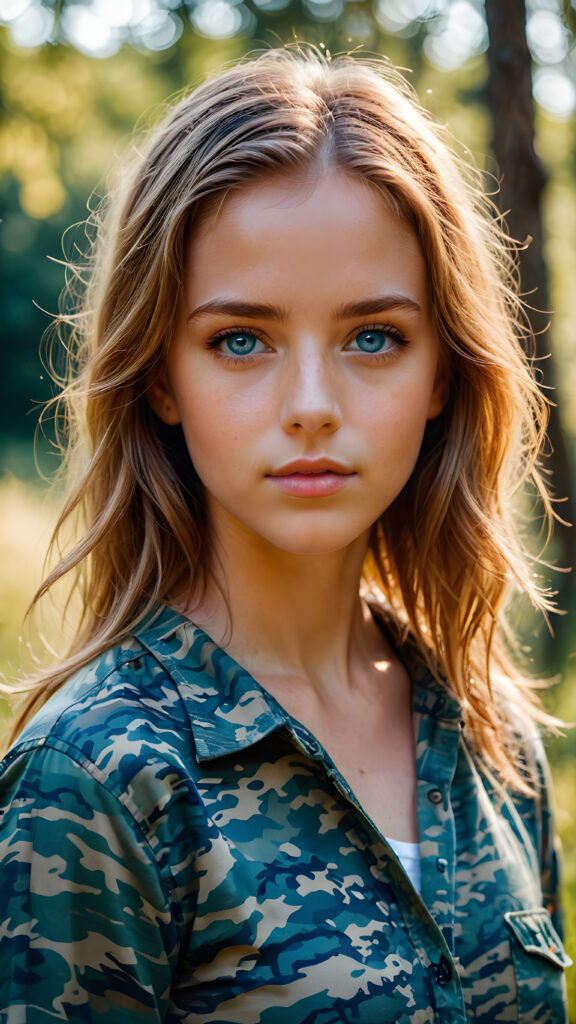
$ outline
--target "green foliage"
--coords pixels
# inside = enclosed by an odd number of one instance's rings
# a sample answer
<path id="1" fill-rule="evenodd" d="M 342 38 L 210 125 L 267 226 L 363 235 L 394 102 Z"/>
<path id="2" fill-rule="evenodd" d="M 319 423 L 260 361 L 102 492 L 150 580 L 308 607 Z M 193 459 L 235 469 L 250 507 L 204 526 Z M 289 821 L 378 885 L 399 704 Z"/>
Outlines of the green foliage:
<path id="1" fill-rule="evenodd" d="M 71 48 L 60 45 L 25 51 L 16 50 L 10 43 L 6 29 L 0 28 L 0 85 L 6 110 L 0 131 L 0 208 L 2 212 L 0 239 L 4 255 L 4 268 L 0 282 L 0 298 L 3 310 L 3 341 L 4 371 L 0 378 L 0 445 L 6 462 L 6 449 L 18 440 L 26 441 L 31 452 L 38 405 L 51 396 L 50 382 L 39 355 L 40 337 L 58 310 L 58 296 L 65 280 L 61 260 L 78 254 L 70 252 L 64 234 L 70 224 L 84 221 L 88 215 L 87 199 L 93 206 L 105 189 L 105 178 L 116 155 L 130 143 L 134 126 L 145 112 L 208 71 L 242 52 L 240 40 L 206 44 L 191 34 L 188 47 L 176 50 L 169 57 L 145 56 L 127 47 L 110 60 L 91 60 Z"/>

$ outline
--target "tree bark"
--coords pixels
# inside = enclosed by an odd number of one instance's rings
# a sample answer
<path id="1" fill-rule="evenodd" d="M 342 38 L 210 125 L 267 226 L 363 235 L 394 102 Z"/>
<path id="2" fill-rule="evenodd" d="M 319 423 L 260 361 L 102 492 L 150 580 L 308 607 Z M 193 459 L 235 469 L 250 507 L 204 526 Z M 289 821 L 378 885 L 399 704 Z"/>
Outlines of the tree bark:
<path id="1" fill-rule="evenodd" d="M 535 148 L 534 104 L 532 89 L 532 64 L 526 36 L 526 0 L 484 0 L 489 37 L 489 95 L 493 128 L 493 143 L 500 181 L 499 208 L 505 217 L 509 232 L 517 241 L 527 243 L 520 256 L 521 285 L 535 335 L 537 366 L 546 395 L 555 401 L 557 375 L 549 325 L 551 319 L 548 274 L 543 252 L 544 234 L 542 207 L 547 174 Z M 565 520 L 574 523 L 574 499 L 573 476 L 558 408 L 552 407 L 548 433 L 552 450 L 546 464 L 550 470 L 553 493 L 559 499 L 567 499 L 557 509 Z M 576 559 L 576 530 L 556 524 L 557 564 L 573 569 Z M 572 576 L 561 574 L 556 584 L 562 603 L 565 607 L 575 586 Z"/>

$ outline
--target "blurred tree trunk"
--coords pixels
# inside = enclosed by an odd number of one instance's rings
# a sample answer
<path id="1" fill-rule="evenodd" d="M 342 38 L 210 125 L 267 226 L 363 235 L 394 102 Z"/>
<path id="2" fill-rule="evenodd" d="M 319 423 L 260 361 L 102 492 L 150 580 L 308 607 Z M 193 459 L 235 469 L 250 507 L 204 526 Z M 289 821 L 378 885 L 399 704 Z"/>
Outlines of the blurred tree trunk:
<path id="1" fill-rule="evenodd" d="M 535 149 L 534 113 L 531 58 L 526 37 L 526 0 L 484 0 L 489 36 L 489 94 L 493 125 L 494 147 L 500 181 L 499 208 L 505 215 L 510 234 L 519 241 L 528 243 L 520 258 L 522 290 L 527 302 L 535 335 L 537 364 L 547 395 L 555 400 L 557 375 L 550 330 L 545 330 L 551 318 L 547 267 L 543 255 L 544 236 L 542 206 L 547 175 Z M 548 433 L 553 451 L 545 462 L 552 474 L 553 494 L 566 500 L 556 508 L 565 520 L 574 523 L 574 494 L 571 467 L 558 409 L 553 406 Z M 557 564 L 573 569 L 576 561 L 576 530 L 556 524 Z M 566 574 L 556 574 L 554 585 L 560 592 L 560 605 L 566 607 L 575 582 Z"/>

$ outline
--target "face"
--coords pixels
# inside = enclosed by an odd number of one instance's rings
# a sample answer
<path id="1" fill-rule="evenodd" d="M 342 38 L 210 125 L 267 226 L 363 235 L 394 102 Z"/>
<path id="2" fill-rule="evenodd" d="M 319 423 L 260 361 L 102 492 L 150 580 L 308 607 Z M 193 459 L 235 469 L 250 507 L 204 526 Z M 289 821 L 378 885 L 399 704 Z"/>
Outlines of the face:
<path id="1" fill-rule="evenodd" d="M 415 467 L 427 420 L 439 415 L 446 397 L 446 374 L 441 365 L 430 308 L 424 260 L 413 230 L 361 181 L 336 171 L 314 182 L 287 177 L 260 182 L 230 196 L 204 220 L 187 244 L 185 288 L 177 328 L 169 351 L 166 376 L 149 388 L 149 401 L 165 423 L 181 423 L 192 460 L 205 489 L 216 537 L 241 535 L 252 542 L 295 553 L 337 551 L 357 542 L 400 493 Z"/>

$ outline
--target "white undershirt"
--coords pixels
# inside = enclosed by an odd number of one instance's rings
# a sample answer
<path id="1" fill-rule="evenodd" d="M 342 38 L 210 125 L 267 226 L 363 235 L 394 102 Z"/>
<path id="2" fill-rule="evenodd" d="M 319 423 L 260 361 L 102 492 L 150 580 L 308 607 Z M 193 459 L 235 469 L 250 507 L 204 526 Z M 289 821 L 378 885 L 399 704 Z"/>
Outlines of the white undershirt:
<path id="1" fill-rule="evenodd" d="M 397 856 L 417 892 L 421 893 L 421 867 L 419 843 L 409 842 L 392 839 L 387 837 L 387 841 Z"/>

